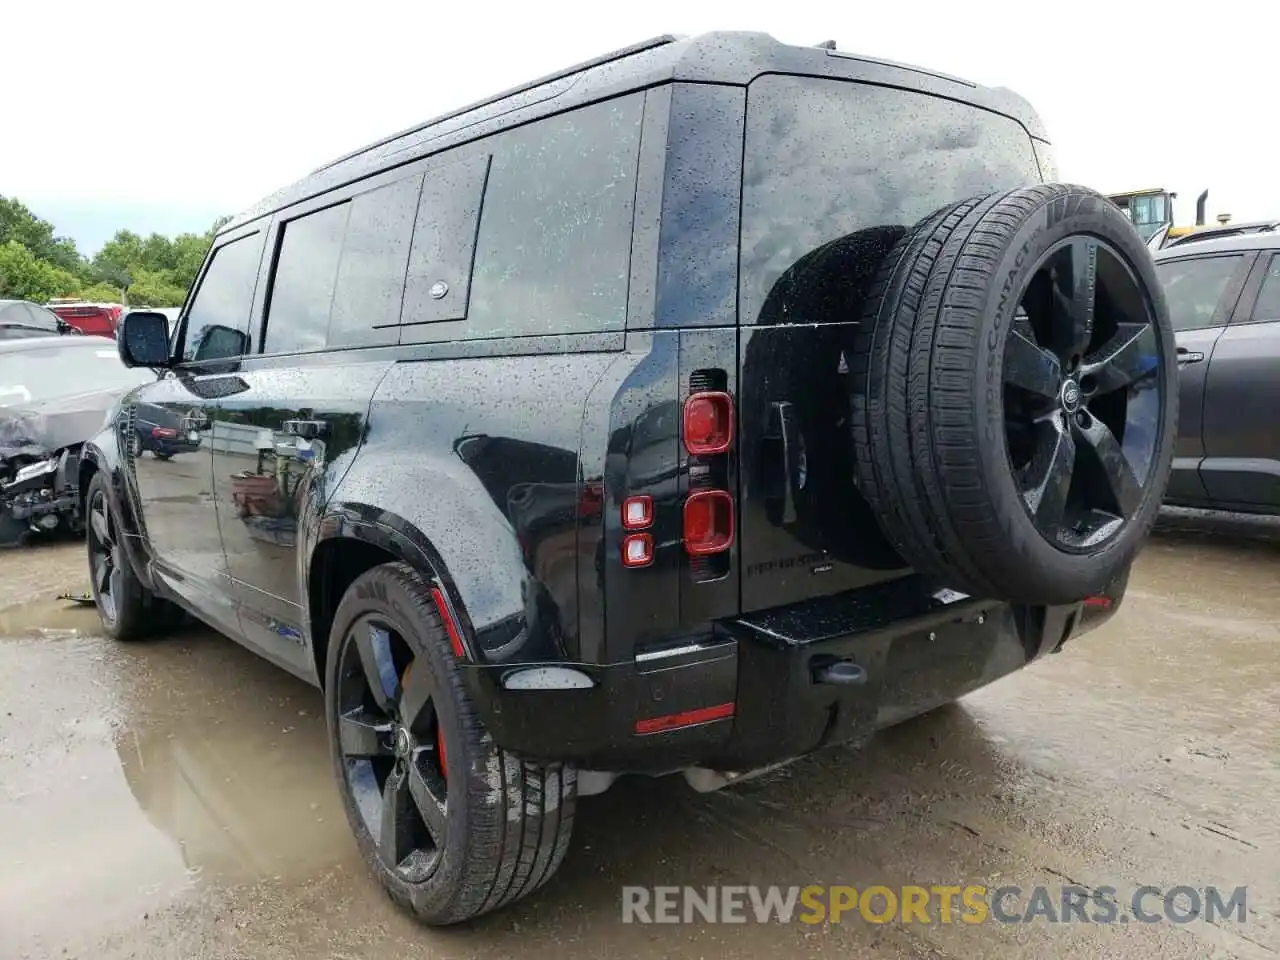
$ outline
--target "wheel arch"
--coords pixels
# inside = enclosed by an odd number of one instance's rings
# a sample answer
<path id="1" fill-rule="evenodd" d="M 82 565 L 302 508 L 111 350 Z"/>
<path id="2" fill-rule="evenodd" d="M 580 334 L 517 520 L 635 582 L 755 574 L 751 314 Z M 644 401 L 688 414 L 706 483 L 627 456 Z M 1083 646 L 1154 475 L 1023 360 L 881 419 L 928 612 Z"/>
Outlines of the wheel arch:
<path id="1" fill-rule="evenodd" d="M 101 474 L 105 477 L 107 497 L 126 534 L 121 544 L 128 554 L 136 576 L 146 589 L 155 590 L 155 583 L 151 571 L 149 550 L 144 529 L 140 523 L 128 491 L 128 478 L 121 464 L 121 458 L 112 451 L 110 446 L 99 443 L 101 436 L 83 444 L 78 465 L 77 486 L 79 501 L 87 524 L 88 490 L 95 476 Z"/>
<path id="2" fill-rule="evenodd" d="M 334 615 L 347 589 L 361 574 L 384 563 L 403 562 L 412 568 L 427 582 L 439 588 L 446 608 L 441 613 L 455 624 L 465 648 L 473 650 L 474 627 L 470 612 L 478 601 L 483 608 L 483 600 L 453 576 L 445 555 L 459 557 L 458 537 L 445 535 L 454 548 L 441 551 L 419 526 L 394 513 L 360 504 L 331 503 L 318 524 L 319 532 L 306 562 L 306 595 L 308 626 L 317 677 L 323 689 L 329 639 Z"/>

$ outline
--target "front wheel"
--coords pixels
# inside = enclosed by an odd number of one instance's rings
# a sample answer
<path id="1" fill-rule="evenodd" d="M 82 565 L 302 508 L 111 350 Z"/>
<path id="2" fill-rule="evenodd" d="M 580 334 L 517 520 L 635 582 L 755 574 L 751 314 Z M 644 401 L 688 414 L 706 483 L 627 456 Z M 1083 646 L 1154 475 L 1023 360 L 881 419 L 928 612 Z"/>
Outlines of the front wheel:
<path id="1" fill-rule="evenodd" d="M 560 865 L 570 842 L 576 798 L 576 770 L 564 765 L 543 766 L 520 761 L 499 748 L 482 725 L 469 701 L 431 588 L 406 564 L 388 563 L 369 570 L 354 581 L 338 607 L 330 637 L 326 670 L 326 703 L 333 760 L 345 809 L 363 857 L 392 899 L 429 925 L 460 922 L 499 908 L 529 894 L 546 882 Z"/>
<path id="2" fill-rule="evenodd" d="M 106 634 L 116 640 L 127 641 L 140 639 L 178 626 L 185 617 L 180 608 L 148 591 L 138 579 L 122 542 L 122 532 L 110 499 L 105 475 L 100 472 L 93 476 L 86 494 L 85 533 L 92 595 Z"/>

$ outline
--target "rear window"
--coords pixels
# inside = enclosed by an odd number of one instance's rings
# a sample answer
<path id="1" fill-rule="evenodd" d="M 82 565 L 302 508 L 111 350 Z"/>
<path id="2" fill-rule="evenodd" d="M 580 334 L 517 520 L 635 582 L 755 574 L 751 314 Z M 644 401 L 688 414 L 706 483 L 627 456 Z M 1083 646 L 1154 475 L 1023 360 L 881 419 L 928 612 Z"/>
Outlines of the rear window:
<path id="1" fill-rule="evenodd" d="M 856 268 L 873 270 L 900 231 L 952 201 L 1042 181 L 1031 138 L 1017 121 L 982 109 L 925 94 L 828 79 L 768 75 L 751 83 L 748 96 L 742 215 L 740 320 L 745 323 L 778 322 L 785 318 L 773 312 L 760 316 L 775 285 L 799 259 L 830 241 L 856 234 L 866 255 L 855 253 Z M 789 322 L 815 319 L 787 316 Z"/>

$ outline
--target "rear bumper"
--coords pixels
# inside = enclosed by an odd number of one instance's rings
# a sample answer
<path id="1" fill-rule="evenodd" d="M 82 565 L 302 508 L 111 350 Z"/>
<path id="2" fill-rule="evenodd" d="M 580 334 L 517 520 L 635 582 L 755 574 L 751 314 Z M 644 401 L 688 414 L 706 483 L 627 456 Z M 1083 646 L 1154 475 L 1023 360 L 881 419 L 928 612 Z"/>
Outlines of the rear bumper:
<path id="1" fill-rule="evenodd" d="M 852 593 L 715 624 L 704 636 L 679 638 L 639 653 L 634 662 L 604 667 L 582 665 L 575 667 L 594 681 L 591 687 L 555 690 L 504 689 L 503 678 L 528 667 L 466 666 L 466 685 L 497 743 L 532 760 L 572 762 L 587 769 L 659 773 L 695 764 L 723 771 L 743 771 L 785 761 L 827 745 L 863 741 L 878 730 L 965 695 L 1056 650 L 1071 637 L 1101 624 L 1117 610 L 1125 586 L 1121 580 L 1103 600 L 1057 607 L 1024 607 L 966 598 L 946 604 L 929 595 L 918 579 L 910 578 Z M 838 661 L 854 664 L 842 685 L 823 679 L 823 668 Z"/>

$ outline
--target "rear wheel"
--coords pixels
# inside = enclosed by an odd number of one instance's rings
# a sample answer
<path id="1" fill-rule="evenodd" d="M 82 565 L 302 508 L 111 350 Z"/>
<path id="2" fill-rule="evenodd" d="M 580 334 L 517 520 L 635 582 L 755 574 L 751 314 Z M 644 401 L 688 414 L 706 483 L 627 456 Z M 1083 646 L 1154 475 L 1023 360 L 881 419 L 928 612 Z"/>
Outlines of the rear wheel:
<path id="1" fill-rule="evenodd" d="M 571 835 L 576 797 L 576 771 L 564 765 L 543 766 L 522 762 L 501 750 L 480 723 L 467 696 L 432 591 L 407 564 L 393 563 L 373 568 L 355 580 L 338 606 L 328 648 L 326 698 L 333 759 L 347 815 L 364 859 L 391 897 L 428 925 L 456 923 L 496 909 L 535 891 L 553 875 L 566 853 Z"/>
<path id="2" fill-rule="evenodd" d="M 105 475 L 100 472 L 94 474 L 87 491 L 85 533 L 92 593 L 105 633 L 114 639 L 125 641 L 137 640 L 176 627 L 184 618 L 184 611 L 147 590 L 138 579 L 121 541 L 121 529 L 110 499 Z"/>

